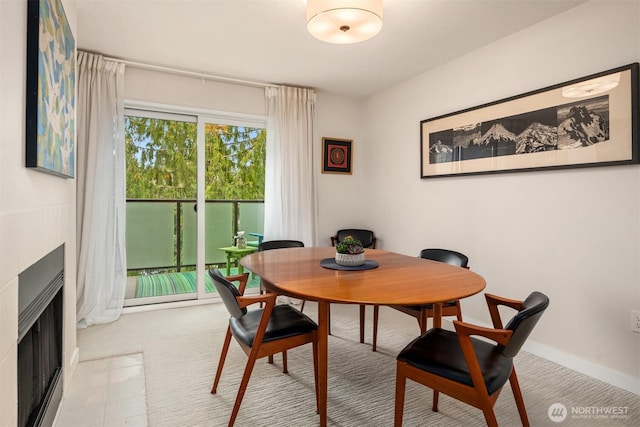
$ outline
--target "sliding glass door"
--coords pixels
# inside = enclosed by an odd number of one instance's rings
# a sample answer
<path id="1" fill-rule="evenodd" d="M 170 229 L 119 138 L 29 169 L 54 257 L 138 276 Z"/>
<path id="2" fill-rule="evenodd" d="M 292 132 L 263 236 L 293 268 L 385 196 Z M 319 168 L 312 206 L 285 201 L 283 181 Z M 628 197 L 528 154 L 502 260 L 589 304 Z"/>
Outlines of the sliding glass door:
<path id="1" fill-rule="evenodd" d="M 195 263 L 185 244 L 194 239 L 196 230 L 186 230 L 184 226 L 195 219 L 194 207 L 197 195 L 197 116 L 142 110 L 127 110 L 125 120 L 126 164 L 127 175 L 126 180 L 127 207 L 126 218 L 127 266 L 128 272 L 127 289 L 125 297 L 126 305 L 136 305 L 196 298 L 197 293 L 196 284 Z"/>
<path id="2" fill-rule="evenodd" d="M 257 127 L 255 121 L 239 120 L 220 120 L 220 118 L 206 117 L 201 119 L 205 143 L 203 156 L 205 160 L 203 173 L 205 209 L 204 214 L 205 231 L 202 247 L 206 268 L 217 267 L 225 274 L 236 274 L 242 270 L 237 259 L 241 254 L 235 253 L 227 248 L 234 246 L 234 237 L 242 231 L 247 241 L 247 249 L 257 249 L 258 242 L 262 237 L 264 218 L 264 172 L 266 149 L 266 130 L 262 127 Z M 248 289 L 258 288 L 260 279 L 252 275 L 248 284 Z M 205 294 L 211 292 L 213 285 L 206 276 Z"/>
<path id="3" fill-rule="evenodd" d="M 195 299 L 210 298 L 214 293 L 213 285 L 205 272 L 212 267 L 222 268 L 226 274 L 227 256 L 221 248 L 232 246 L 234 235 L 245 226 L 256 242 L 262 232 L 263 220 L 265 132 L 259 119 L 245 120 L 145 109 L 126 109 L 127 197 L 127 220 L 126 229 L 128 277 L 125 306 Z M 237 272 L 237 264 L 234 259 L 229 273 Z"/>

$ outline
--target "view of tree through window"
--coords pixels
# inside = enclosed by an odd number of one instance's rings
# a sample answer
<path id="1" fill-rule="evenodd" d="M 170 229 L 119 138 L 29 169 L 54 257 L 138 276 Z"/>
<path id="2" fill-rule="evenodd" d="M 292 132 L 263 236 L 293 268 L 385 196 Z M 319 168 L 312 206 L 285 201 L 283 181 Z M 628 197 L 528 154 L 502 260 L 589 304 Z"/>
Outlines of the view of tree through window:
<path id="1" fill-rule="evenodd" d="M 132 199 L 196 199 L 197 141 L 197 124 L 193 122 L 125 116 L 126 163 L 127 173 L 126 182 L 127 188 L 126 197 Z M 209 200 L 264 200 L 264 176 L 266 145 L 266 133 L 264 129 L 225 125 L 205 124 L 205 151 L 206 155 L 205 198 Z"/>
<path id="2" fill-rule="evenodd" d="M 205 194 L 205 199 L 213 199 L 264 200 L 264 189 L 266 146 L 266 133 L 263 129 L 223 125 L 205 124 L 206 163 Z"/>

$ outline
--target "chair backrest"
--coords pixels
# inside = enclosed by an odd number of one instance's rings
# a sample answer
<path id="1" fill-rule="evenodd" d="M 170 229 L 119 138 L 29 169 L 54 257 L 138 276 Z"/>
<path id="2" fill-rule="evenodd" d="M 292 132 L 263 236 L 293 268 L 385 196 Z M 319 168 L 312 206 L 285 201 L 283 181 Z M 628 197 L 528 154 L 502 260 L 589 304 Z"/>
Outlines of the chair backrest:
<path id="1" fill-rule="evenodd" d="M 534 291 L 523 301 L 523 307 L 508 323 L 505 328 L 514 332 L 509 342 L 502 350 L 502 354 L 508 357 L 514 357 L 518 353 L 549 304 L 549 298 L 540 292 Z"/>
<path id="2" fill-rule="evenodd" d="M 219 295 L 226 307 L 230 315 L 235 318 L 239 318 L 245 315 L 247 312 L 246 308 L 241 308 L 237 300 L 241 295 L 235 285 L 227 280 L 220 272 L 218 269 L 213 268 L 209 270 L 209 274 Z"/>
<path id="3" fill-rule="evenodd" d="M 468 257 L 461 253 L 455 251 L 444 249 L 423 249 L 420 253 L 420 258 L 432 260 L 446 263 L 452 265 L 466 268 L 468 265 Z"/>
<path id="4" fill-rule="evenodd" d="M 261 251 L 274 249 L 291 248 L 300 247 L 304 247 L 304 243 L 300 241 L 294 240 L 272 240 L 268 241 L 264 241 L 259 245 L 258 250 Z"/>
<path id="5" fill-rule="evenodd" d="M 343 240 L 348 236 L 352 236 L 354 239 L 359 240 L 362 244 L 364 248 L 370 248 L 374 246 L 374 242 L 375 236 L 373 231 L 364 229 L 343 229 L 336 232 L 337 243 L 339 243 Z"/>

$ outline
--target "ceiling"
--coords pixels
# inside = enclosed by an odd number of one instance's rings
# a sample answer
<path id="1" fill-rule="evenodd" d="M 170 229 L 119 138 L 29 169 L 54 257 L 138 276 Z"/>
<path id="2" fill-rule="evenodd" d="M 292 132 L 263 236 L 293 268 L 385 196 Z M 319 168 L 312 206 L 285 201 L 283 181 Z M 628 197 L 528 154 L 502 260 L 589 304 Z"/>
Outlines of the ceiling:
<path id="1" fill-rule="evenodd" d="M 586 0 L 384 0 L 384 26 L 378 35 L 365 42 L 349 45 L 328 44 L 315 39 L 306 31 L 305 0 L 76 0 L 78 22 L 78 48 L 117 58 L 192 71 L 269 83 L 308 87 L 352 98 L 361 98 L 378 92 L 487 44 L 567 10 Z"/>

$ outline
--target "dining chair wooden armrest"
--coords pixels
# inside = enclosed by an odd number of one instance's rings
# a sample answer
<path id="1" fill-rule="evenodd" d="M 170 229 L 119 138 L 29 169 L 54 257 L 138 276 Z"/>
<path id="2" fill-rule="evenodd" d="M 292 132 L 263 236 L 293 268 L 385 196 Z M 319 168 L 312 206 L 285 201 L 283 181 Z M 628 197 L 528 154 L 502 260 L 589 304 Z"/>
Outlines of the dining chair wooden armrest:
<path id="1" fill-rule="evenodd" d="M 502 321 L 499 312 L 499 306 L 504 306 L 509 307 L 517 311 L 522 310 L 522 301 L 515 300 L 502 297 L 490 294 L 485 294 L 485 297 L 494 328 L 498 329 L 502 329 L 503 327 Z"/>
<path id="2" fill-rule="evenodd" d="M 513 333 L 512 330 L 488 328 L 460 321 L 454 320 L 453 323 L 456 331 L 461 342 L 464 340 L 468 340 L 472 336 L 480 336 L 496 342 L 502 345 L 507 345 Z"/>
<path id="3" fill-rule="evenodd" d="M 227 276 L 226 275 L 226 279 L 230 282 L 239 282 L 238 290 L 241 295 L 243 295 L 247 284 L 249 279 L 249 273 L 242 273 L 244 274 L 239 274 Z"/>
<path id="4" fill-rule="evenodd" d="M 244 308 L 250 305 L 258 303 L 265 303 L 265 308 L 275 306 L 276 299 L 278 294 L 272 293 L 265 293 L 267 294 L 258 295 L 242 296 L 237 298 L 238 303 L 241 308 Z"/>

